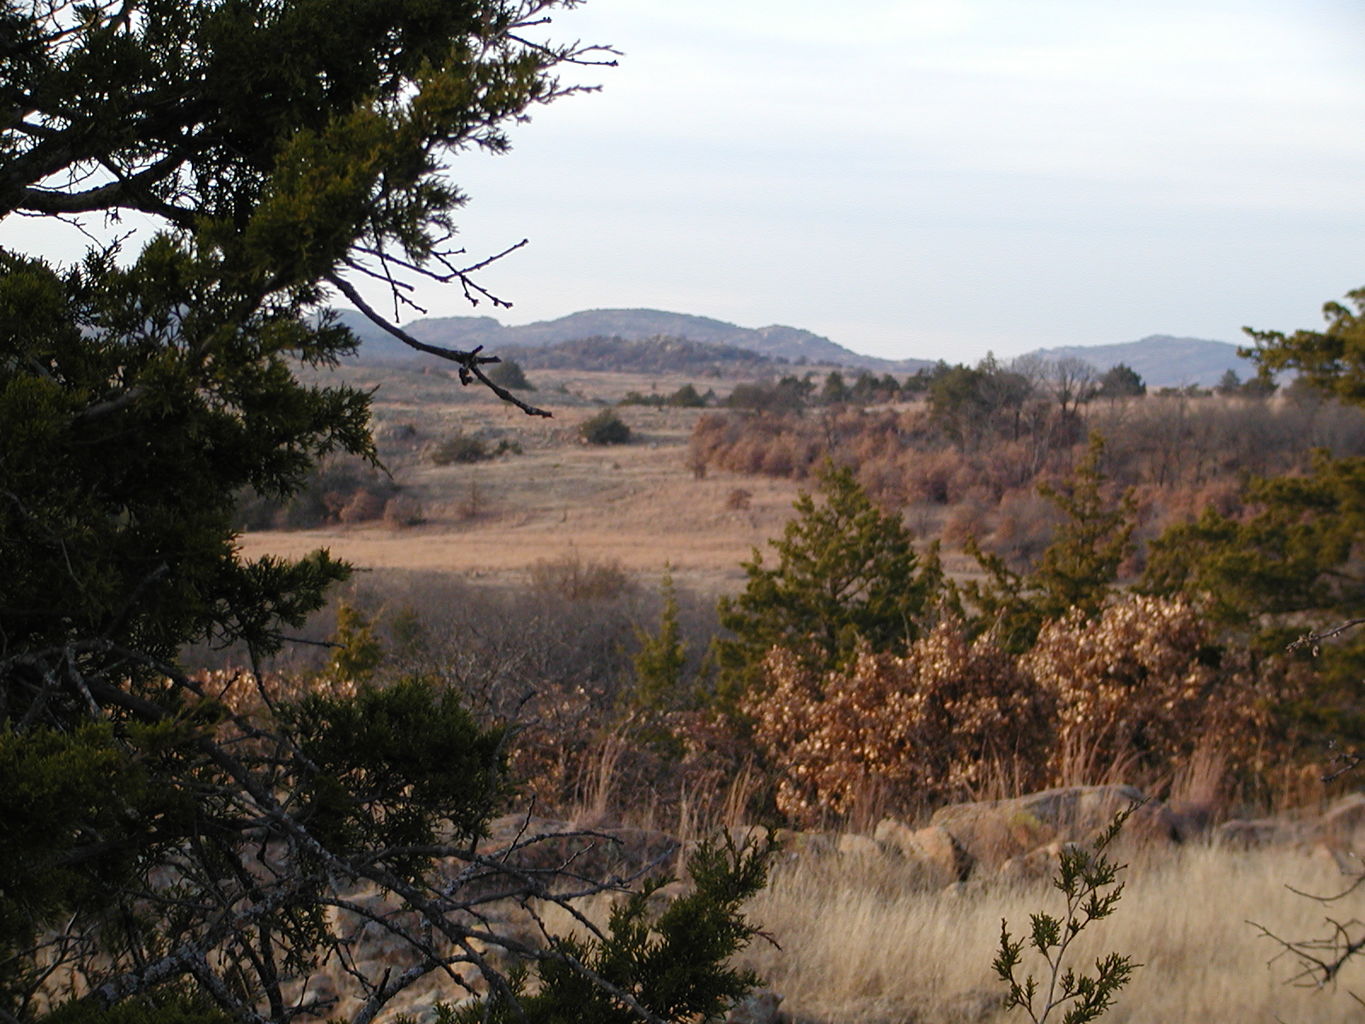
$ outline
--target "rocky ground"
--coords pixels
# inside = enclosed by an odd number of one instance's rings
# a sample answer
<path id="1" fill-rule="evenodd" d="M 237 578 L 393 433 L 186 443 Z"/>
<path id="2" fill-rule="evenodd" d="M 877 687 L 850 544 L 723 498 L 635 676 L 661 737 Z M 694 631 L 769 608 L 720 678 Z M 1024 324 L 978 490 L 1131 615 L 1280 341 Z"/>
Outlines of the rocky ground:
<path id="1" fill-rule="evenodd" d="M 1153 860 L 1190 846 L 1213 846 L 1235 851 L 1277 846 L 1296 849 L 1314 859 L 1352 870 L 1356 850 L 1365 849 L 1365 794 L 1349 794 L 1320 812 L 1214 822 L 1206 808 L 1170 805 L 1147 799 L 1134 787 L 1114 785 L 1055 789 L 1011 799 L 943 807 L 925 824 L 885 818 L 869 834 L 780 831 L 780 858 L 785 871 L 807 864 L 865 864 L 874 859 L 895 864 L 900 884 L 962 895 L 1052 875 L 1065 844 L 1088 842 L 1102 832 L 1118 811 L 1136 805 L 1119 840 L 1119 855 Z M 635 828 L 599 828 L 583 834 L 564 822 L 511 816 L 496 821 L 483 851 L 490 856 L 512 850 L 520 870 L 552 871 L 568 863 L 578 876 L 628 878 L 642 874 L 676 872 L 685 852 L 674 838 L 662 832 Z M 355 894 L 370 916 L 354 915 L 343 924 L 356 933 L 354 970 L 375 976 L 407 965 L 407 953 L 386 923 L 383 893 Z M 527 947 L 544 942 L 546 929 L 571 924 L 567 916 L 516 900 L 491 901 L 479 906 L 491 932 Z M 783 1009 L 783 992 L 764 988 L 729 1014 L 730 1024 L 833 1024 L 832 1020 Z M 453 991 L 449 979 L 434 976 L 408 990 L 388 1011 L 421 1014 L 436 1000 L 470 998 L 469 992 Z M 962 993 L 951 1014 L 956 1020 L 988 1020 L 1000 1009 L 1000 993 L 987 990 Z M 313 994 L 340 998 L 331 1011 L 344 1017 L 353 1007 L 344 995 L 347 980 L 337 972 L 322 972 L 309 983 Z M 511 962 L 491 941 L 479 947 L 492 964 Z M 661 901 L 686 890 L 680 881 L 660 892 Z M 600 918 L 612 900 L 609 894 L 589 909 Z M 752 830 L 739 829 L 733 837 L 741 843 L 752 837 Z"/>

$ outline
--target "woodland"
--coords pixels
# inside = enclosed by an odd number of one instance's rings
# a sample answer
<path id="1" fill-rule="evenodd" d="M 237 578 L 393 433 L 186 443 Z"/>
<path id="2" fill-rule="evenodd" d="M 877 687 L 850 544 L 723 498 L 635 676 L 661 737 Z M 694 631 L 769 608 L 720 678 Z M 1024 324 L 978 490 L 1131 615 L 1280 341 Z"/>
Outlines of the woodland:
<path id="1" fill-rule="evenodd" d="M 1227 800 L 1269 806 L 1296 772 L 1343 778 L 1364 730 L 1359 703 L 1365 291 L 1328 305 L 1324 329 L 1252 336 L 1261 377 L 1203 405 L 1184 395 L 1146 396 L 1130 374 L 1093 375 L 1078 364 L 944 367 L 910 378 L 799 377 L 735 384 L 724 400 L 679 387 L 676 405 L 695 417 L 685 470 L 803 481 L 783 531 L 739 567 L 743 585 L 714 602 L 678 590 L 667 573 L 648 601 L 613 564 L 569 557 L 535 566 L 527 595 L 416 576 L 378 600 L 351 582 L 354 568 L 321 548 L 298 558 L 243 553 L 242 526 L 283 515 L 414 529 L 425 515 L 383 470 L 372 392 L 331 374 L 357 341 L 327 308 L 340 295 L 400 342 L 449 364 L 455 386 L 483 389 L 528 419 L 548 418 L 550 405 L 489 353 L 444 349 L 408 336 L 365 300 L 357 281 L 384 281 L 398 306 L 423 275 L 472 300 L 500 305 L 452 238 L 464 196 L 445 168 L 455 152 L 507 149 L 506 127 L 534 107 L 583 90 L 559 77 L 614 60 L 609 47 L 546 41 L 561 0 L 397 0 L 393 3 L 135 0 L 121 4 L 9 3 L 0 9 L 0 216 L 91 232 L 84 259 L 60 266 L 14 244 L 0 252 L 0 1020 L 277 1023 L 307 1019 L 594 1022 L 721 1020 L 761 979 L 742 951 L 764 938 L 751 913 L 778 856 L 773 827 L 836 829 L 972 798 L 1120 778 L 1165 796 L 1194 758 L 1217 762 Z M 1093 854 L 1061 853 L 1060 888 L 1104 917 L 1117 899 L 1104 833 Z M 1128 976 L 1121 956 L 1090 982 L 1054 967 L 1078 1020 L 1100 1015 Z M 644 810 L 685 838 L 642 856 L 604 826 L 617 804 Z M 636 442 L 626 408 L 597 410 L 574 444 L 628 447 Z M 453 466 L 518 455 L 477 435 L 445 438 L 430 460 Z M 1012 972 L 1022 949 L 1002 933 L 998 954 L 1006 1004 L 1033 1010 Z M 120 217 L 137 214 L 157 227 L 119 236 Z M 237 662 L 209 668 L 201 652 L 230 652 Z M 944 529 L 911 529 L 912 508 Z M 326 608 L 327 639 L 306 642 Z"/>

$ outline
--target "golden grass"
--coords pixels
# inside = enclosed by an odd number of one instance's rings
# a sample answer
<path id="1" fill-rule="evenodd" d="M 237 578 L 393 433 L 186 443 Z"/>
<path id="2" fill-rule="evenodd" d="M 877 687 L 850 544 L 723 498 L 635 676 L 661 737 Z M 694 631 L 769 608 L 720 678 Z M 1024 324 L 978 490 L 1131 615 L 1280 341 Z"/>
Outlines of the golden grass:
<path id="1" fill-rule="evenodd" d="M 756 943 L 747 957 L 798 1016 L 843 1022 L 906 1020 L 943 1021 L 976 1017 L 1003 988 L 989 967 L 998 945 L 1002 916 L 1015 934 L 1027 930 L 1030 911 L 1060 912 L 1060 894 L 1045 881 L 937 892 L 909 888 L 903 868 L 881 857 L 861 861 L 847 859 L 780 868 L 751 910 L 782 949 Z M 1355 965 L 1339 991 L 1307 991 L 1285 986 L 1290 964 L 1266 965 L 1276 949 L 1247 922 L 1252 919 L 1284 937 L 1302 938 L 1323 933 L 1324 908 L 1285 889 L 1287 883 L 1326 893 L 1343 886 L 1336 867 L 1289 850 L 1241 852 L 1201 846 L 1174 850 L 1128 870 L 1128 887 L 1114 916 L 1085 932 L 1077 967 L 1092 964 L 1095 956 L 1115 950 L 1145 964 L 1105 1020 L 1115 1022 L 1290 1021 L 1294 1022 L 1359 1020 L 1360 1007 L 1346 991 L 1352 984 L 1365 995 L 1365 965 Z M 978 1019 L 1006 1019 L 999 1012 Z"/>
<path id="2" fill-rule="evenodd" d="M 361 388 L 379 387 L 374 406 L 376 429 L 382 440 L 386 427 L 412 424 L 420 440 L 381 451 L 386 465 L 407 494 L 421 502 L 427 524 L 395 530 L 378 523 L 301 531 L 269 531 L 243 535 L 240 546 L 246 555 L 278 554 L 295 557 L 322 547 L 360 567 L 439 570 L 520 580 L 533 564 L 577 552 L 584 560 L 617 562 L 628 571 L 655 579 L 668 561 L 681 585 L 709 592 L 731 589 L 743 577 L 739 563 L 781 531 L 800 486 L 790 481 L 716 473 L 696 480 L 686 463 L 688 439 L 701 410 L 624 407 L 618 411 L 636 435 L 629 445 L 597 447 L 579 443 L 577 424 L 600 409 L 589 397 L 617 397 L 626 390 L 650 391 L 651 380 L 636 375 L 575 375 L 567 391 L 535 391 L 526 397 L 554 409 L 554 419 L 535 419 L 442 375 L 344 367 L 343 378 Z M 456 432 L 488 432 L 521 446 L 523 453 L 473 465 L 434 466 L 429 459 L 431 444 Z M 734 509 L 726 500 L 740 486 L 752 494 L 748 508 Z M 653 381 L 664 394 L 687 382 L 681 378 Z"/>
<path id="3" fill-rule="evenodd" d="M 978 884 L 938 891 L 920 889 L 904 862 L 884 856 L 784 856 L 769 885 L 747 912 L 778 945 L 758 939 L 741 958 L 784 998 L 783 1007 L 796 1021 L 841 1024 L 945 1024 L 956 1021 L 1027 1020 L 1021 1010 L 1008 1015 L 998 1008 L 1004 989 L 991 969 L 1004 917 L 1015 935 L 1027 930 L 1030 912 L 1061 913 L 1061 896 L 1047 881 Z M 1144 965 L 1103 1020 L 1112 1024 L 1194 1024 L 1280 1020 L 1294 1024 L 1358 1021 L 1362 1010 L 1350 991 L 1365 995 L 1365 961 L 1351 964 L 1335 989 L 1301 989 L 1285 984 L 1293 965 L 1284 960 L 1268 964 L 1277 949 L 1247 921 L 1259 922 L 1280 936 L 1300 939 L 1324 934 L 1324 907 L 1290 891 L 1288 885 L 1323 893 L 1341 890 L 1344 881 L 1334 863 L 1291 850 L 1240 851 L 1199 845 L 1148 855 L 1126 871 L 1127 887 L 1115 915 L 1083 932 L 1075 965 L 1082 970 L 1110 950 L 1126 954 Z M 589 916 L 606 918 L 607 900 Z M 1026 959 L 1024 966 L 1038 974 L 1041 965 Z M 568 929 L 569 921 L 555 919 L 550 926 Z"/>

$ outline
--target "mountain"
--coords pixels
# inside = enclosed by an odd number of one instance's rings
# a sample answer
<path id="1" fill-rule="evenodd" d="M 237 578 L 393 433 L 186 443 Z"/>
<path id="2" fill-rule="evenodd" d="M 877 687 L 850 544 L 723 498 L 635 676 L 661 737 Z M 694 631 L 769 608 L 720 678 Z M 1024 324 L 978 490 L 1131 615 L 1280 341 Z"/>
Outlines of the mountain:
<path id="1" fill-rule="evenodd" d="M 765 371 L 761 361 L 745 358 L 743 352 L 775 361 L 831 365 L 883 373 L 911 373 L 934 364 L 922 359 L 891 360 L 858 354 L 814 332 L 779 324 L 751 329 L 708 317 L 646 309 L 600 309 L 577 312 L 557 319 L 516 326 L 504 325 L 492 317 L 442 317 L 417 319 L 403 326 L 417 340 L 449 348 L 466 349 L 482 346 L 492 354 L 504 354 L 533 367 L 615 368 L 653 373 L 669 366 L 684 372 L 704 372 L 709 368 L 748 373 Z M 1210 340 L 1153 335 L 1134 342 L 1038 349 L 1028 355 L 1047 359 L 1080 358 L 1102 372 L 1121 362 L 1133 368 L 1151 388 L 1216 385 L 1229 368 L 1245 380 L 1255 374 L 1255 365 L 1237 355 L 1237 345 Z M 337 310 L 337 314 L 361 339 L 360 359 L 371 362 L 402 362 L 435 361 L 409 348 L 355 311 Z"/>
<path id="2" fill-rule="evenodd" d="M 716 378 L 733 378 L 737 376 L 766 376 L 790 371 L 789 365 L 759 353 L 729 345 L 700 342 L 664 336 L 638 340 L 597 337 L 570 340 L 543 346 L 498 346 L 497 353 L 531 370 L 552 369 L 646 373 L 677 373 Z"/>
<path id="3" fill-rule="evenodd" d="M 837 365 L 880 372 L 912 372 L 932 364 L 924 360 L 890 360 L 861 355 L 810 331 L 782 325 L 748 328 L 706 317 L 647 309 L 602 309 L 577 312 L 558 319 L 508 327 L 491 317 L 447 317 L 418 319 L 403 326 L 417 340 L 449 348 L 466 349 L 481 345 L 490 351 L 511 346 L 523 350 L 594 338 L 639 341 L 662 338 L 733 347 L 779 360 Z M 354 327 L 362 341 L 361 359 L 376 361 L 427 359 L 373 326 L 358 313 L 339 311 L 344 322 Z"/>
<path id="4" fill-rule="evenodd" d="M 1161 335 L 1152 335 L 1133 342 L 1087 346 L 1071 346 L 1036 350 L 1026 356 L 1046 359 L 1077 358 L 1089 363 L 1103 372 L 1120 363 L 1126 364 L 1140 375 L 1149 388 L 1197 386 L 1208 387 L 1215 386 L 1230 368 L 1244 381 L 1256 374 L 1256 365 L 1238 355 L 1238 346 L 1226 342 Z"/>

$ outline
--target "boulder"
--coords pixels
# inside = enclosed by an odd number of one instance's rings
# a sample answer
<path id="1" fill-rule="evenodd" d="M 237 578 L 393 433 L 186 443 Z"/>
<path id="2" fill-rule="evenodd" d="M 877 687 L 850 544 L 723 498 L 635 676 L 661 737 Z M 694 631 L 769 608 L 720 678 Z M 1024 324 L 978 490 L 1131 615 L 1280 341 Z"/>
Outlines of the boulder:
<path id="1" fill-rule="evenodd" d="M 786 857 L 798 857 L 806 855 L 824 855 L 836 852 L 838 843 L 836 836 L 822 832 L 805 832 L 784 828 L 775 830 L 774 839 L 778 845 L 780 853 Z"/>
<path id="2" fill-rule="evenodd" d="M 944 828 L 932 825 L 919 829 L 912 828 L 899 820 L 888 818 L 879 823 L 874 833 L 875 839 L 882 849 L 896 853 L 919 866 L 924 873 L 926 884 L 936 888 L 965 880 L 971 873 L 975 861 L 962 844 Z"/>
<path id="3" fill-rule="evenodd" d="M 553 873 L 564 867 L 578 875 L 600 879 L 628 879 L 644 873 L 669 869 L 678 851 L 677 840 L 661 831 L 629 827 L 607 827 L 591 829 L 576 829 L 564 822 L 550 819 L 513 815 L 498 819 L 490 825 L 490 835 L 479 847 L 484 856 L 502 856 L 513 869 L 533 873 Z"/>
<path id="4" fill-rule="evenodd" d="M 1143 798 L 1140 791 L 1129 785 L 1060 787 L 1011 799 L 950 805 L 935 812 L 930 823 L 947 831 L 976 863 L 991 870 L 1054 842 L 1088 840 L 1101 832 L 1112 821 L 1115 814 Z M 1125 827 L 1125 834 L 1140 841 L 1170 841 L 1178 836 L 1174 820 L 1166 806 L 1149 802 L 1136 812 Z"/>
<path id="5" fill-rule="evenodd" d="M 1335 801 L 1322 815 L 1317 827 L 1315 838 L 1335 851 L 1365 853 L 1365 793 L 1349 793 Z"/>
<path id="6" fill-rule="evenodd" d="M 1055 841 L 1019 857 L 1010 858 L 1000 865 L 996 876 L 1003 881 L 1032 881 L 1052 877 L 1060 861 L 1062 850 L 1070 845 Z"/>
<path id="7" fill-rule="evenodd" d="M 882 855 L 882 849 L 874 839 L 864 835 L 853 833 L 844 833 L 839 836 L 837 848 L 840 856 L 872 860 Z"/>
<path id="8" fill-rule="evenodd" d="M 1309 826 L 1280 818 L 1234 819 L 1224 822 L 1213 831 L 1216 843 L 1239 849 L 1247 849 L 1275 845 L 1289 845 L 1301 842 L 1309 837 Z"/>
<path id="9" fill-rule="evenodd" d="M 790 1018 L 779 1008 L 783 997 L 769 989 L 760 989 L 751 993 L 732 1008 L 726 1018 L 726 1024 L 788 1024 Z"/>

